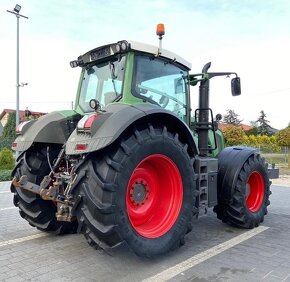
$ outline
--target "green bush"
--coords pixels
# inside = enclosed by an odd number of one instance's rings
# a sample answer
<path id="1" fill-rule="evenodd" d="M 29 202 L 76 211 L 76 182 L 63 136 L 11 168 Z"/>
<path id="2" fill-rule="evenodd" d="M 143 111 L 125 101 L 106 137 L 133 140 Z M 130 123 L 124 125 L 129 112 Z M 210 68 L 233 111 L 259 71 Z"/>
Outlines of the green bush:
<path id="1" fill-rule="evenodd" d="M 0 170 L 0 181 L 7 181 L 11 180 L 11 172 L 13 171 L 9 170 Z"/>
<path id="2" fill-rule="evenodd" d="M 229 146 L 240 145 L 244 143 L 244 140 L 246 136 L 243 130 L 238 126 L 232 125 L 228 125 L 228 126 L 222 129 L 222 131 L 224 135 L 226 146 Z"/>
<path id="3" fill-rule="evenodd" d="M 0 170 L 12 170 L 15 165 L 15 160 L 13 156 L 12 151 L 7 148 L 2 148 L 4 149 L 0 150 Z"/>
<path id="4" fill-rule="evenodd" d="M 7 148 L 11 148 L 11 144 L 12 144 L 16 137 L 16 130 L 15 132 L 16 124 L 16 111 L 9 113 L 8 119 L 6 125 L 5 125 L 1 136 L 0 137 L 0 149 Z"/>

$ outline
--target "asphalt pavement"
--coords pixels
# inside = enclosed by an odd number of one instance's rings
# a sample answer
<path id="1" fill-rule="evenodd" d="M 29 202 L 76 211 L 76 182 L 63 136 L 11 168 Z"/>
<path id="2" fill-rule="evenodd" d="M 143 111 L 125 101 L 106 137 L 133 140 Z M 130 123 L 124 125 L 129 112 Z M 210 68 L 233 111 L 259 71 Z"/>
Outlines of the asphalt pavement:
<path id="1" fill-rule="evenodd" d="M 271 205 L 269 207 L 269 212 L 261 226 L 251 230 L 238 229 L 227 225 L 216 219 L 215 214 L 211 211 L 206 215 L 194 221 L 192 232 L 187 235 L 185 245 L 179 249 L 166 255 L 151 259 L 139 258 L 124 246 L 113 250 L 113 252 L 109 254 L 101 250 L 97 250 L 89 246 L 83 236 L 78 234 L 58 236 L 44 233 L 30 226 L 19 214 L 18 209 L 13 206 L 13 196 L 10 192 L 10 182 L 1 182 L 0 187 L 0 281 L 126 281 L 192 281 L 196 282 L 219 281 L 290 281 L 290 187 L 272 185 Z"/>

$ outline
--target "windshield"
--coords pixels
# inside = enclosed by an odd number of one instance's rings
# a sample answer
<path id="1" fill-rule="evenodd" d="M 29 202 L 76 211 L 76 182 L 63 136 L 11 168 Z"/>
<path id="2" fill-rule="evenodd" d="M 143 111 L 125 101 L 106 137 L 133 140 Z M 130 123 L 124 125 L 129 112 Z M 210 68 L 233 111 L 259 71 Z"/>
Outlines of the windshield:
<path id="1" fill-rule="evenodd" d="M 188 71 L 175 64 L 171 63 L 160 58 L 149 56 L 139 55 L 136 56 L 134 92 L 136 96 L 142 96 L 142 98 L 150 102 L 158 105 L 176 114 L 181 118 L 185 120 L 187 111 L 186 112 L 187 97 L 188 93 L 187 88 Z"/>
<path id="2" fill-rule="evenodd" d="M 122 89 L 124 72 L 126 56 L 122 56 L 119 61 L 117 58 L 110 61 L 105 62 L 97 64 L 86 66 L 81 87 L 79 102 L 80 106 L 84 112 L 89 112 L 93 110 L 89 107 L 89 102 L 91 99 L 95 99 L 99 101 L 102 107 L 104 107 L 110 103 L 120 98 L 122 94 Z"/>

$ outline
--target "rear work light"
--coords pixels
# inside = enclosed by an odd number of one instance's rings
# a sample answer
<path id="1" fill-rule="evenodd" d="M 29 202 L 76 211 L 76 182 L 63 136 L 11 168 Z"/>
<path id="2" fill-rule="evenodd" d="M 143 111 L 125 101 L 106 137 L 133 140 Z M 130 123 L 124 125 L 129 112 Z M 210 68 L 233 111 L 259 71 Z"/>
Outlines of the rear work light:
<path id="1" fill-rule="evenodd" d="M 79 66 L 79 62 L 76 60 L 72 61 L 71 60 L 70 65 L 73 69 L 74 68 Z"/>
<path id="2" fill-rule="evenodd" d="M 97 118 L 101 116 L 100 114 L 96 113 L 93 114 L 84 116 L 78 123 L 77 126 L 77 131 L 80 132 L 86 132 L 90 133 L 91 127 L 93 123 Z"/>

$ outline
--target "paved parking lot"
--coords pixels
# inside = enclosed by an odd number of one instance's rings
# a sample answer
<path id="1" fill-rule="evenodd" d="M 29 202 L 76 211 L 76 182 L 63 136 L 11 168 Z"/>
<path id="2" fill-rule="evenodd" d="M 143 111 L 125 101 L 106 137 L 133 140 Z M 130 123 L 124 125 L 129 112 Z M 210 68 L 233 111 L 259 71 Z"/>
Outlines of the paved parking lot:
<path id="1" fill-rule="evenodd" d="M 1 182 L 0 187 L 0 281 L 155 281 L 202 281 L 290 281 L 290 187 L 272 185 L 271 203 L 268 214 L 262 226 L 252 230 L 241 230 L 225 225 L 215 218 L 215 214 L 211 212 L 195 221 L 193 231 L 187 235 L 185 246 L 164 256 L 152 259 L 145 259 L 137 257 L 125 247 L 121 247 L 108 254 L 100 250 L 96 250 L 88 245 L 82 235 L 76 235 L 56 236 L 43 233 L 33 228 L 19 216 L 18 209 L 12 205 L 12 195 L 9 190 L 10 182 Z"/>

